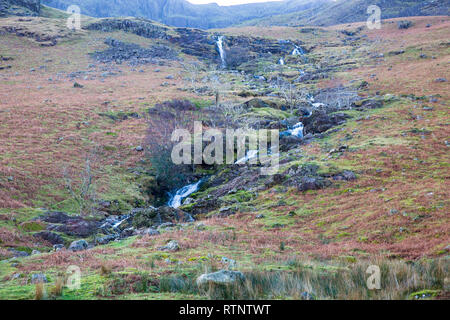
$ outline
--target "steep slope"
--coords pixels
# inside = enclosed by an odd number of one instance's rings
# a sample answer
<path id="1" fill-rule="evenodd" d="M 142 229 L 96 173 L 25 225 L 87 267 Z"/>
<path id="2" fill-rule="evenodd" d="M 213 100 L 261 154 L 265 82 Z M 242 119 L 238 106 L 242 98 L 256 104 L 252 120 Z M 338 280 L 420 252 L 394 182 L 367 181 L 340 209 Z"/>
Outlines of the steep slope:
<path id="1" fill-rule="evenodd" d="M 9 15 L 26 16 L 35 16 L 39 15 L 40 11 L 40 0 L 2 0 L 0 3 L 0 17 Z"/>
<path id="2" fill-rule="evenodd" d="M 360 21 L 364 21 L 368 18 L 367 9 L 370 5 L 378 5 L 382 12 L 382 18 L 386 19 L 399 17 L 418 16 L 428 16 L 449 15 L 450 0 L 437 0 L 427 1 L 415 0 L 411 1 L 395 0 L 340 0 L 332 3 L 324 3 L 317 7 L 312 8 L 303 11 L 273 16 L 268 18 L 245 22 L 243 25 L 249 25 L 268 26 L 272 25 L 285 26 L 296 26 L 307 25 L 326 26 Z"/>
<path id="3" fill-rule="evenodd" d="M 314 297 L 321 299 L 395 299 L 448 297 L 448 265 L 449 244 L 448 138 L 449 70 L 445 67 L 449 57 L 448 37 L 450 18 L 437 17 L 407 18 L 414 23 L 407 29 L 398 29 L 397 18 L 386 22 L 381 30 L 366 30 L 364 22 L 323 28 L 259 27 L 233 28 L 212 32 L 164 26 L 140 19 L 92 19 L 83 30 L 72 32 L 65 27 L 65 19 L 8 17 L 0 19 L 0 255 L 0 299 L 33 299 L 36 277 L 45 277 L 49 299 L 135 299 L 218 298 L 211 292 L 200 291 L 194 281 L 200 274 L 221 268 L 239 269 L 252 281 L 236 298 L 295 299 Z M 210 178 L 202 188 L 182 202 L 181 212 L 189 213 L 198 221 L 179 223 L 174 219 L 149 229 L 134 225 L 136 215 L 153 226 L 152 191 L 159 186 L 152 166 L 142 149 L 151 120 L 165 111 L 163 101 L 188 98 L 205 117 L 210 109 L 221 115 L 214 102 L 216 90 L 220 88 L 220 109 L 238 103 L 238 121 L 256 119 L 262 125 L 279 124 L 284 131 L 288 120 L 299 121 L 288 112 L 283 97 L 285 83 L 312 94 L 328 113 L 313 109 L 305 121 L 305 139 L 294 139 L 281 154 L 280 173 L 272 178 L 258 175 L 258 166 L 196 167 L 195 177 Z M 95 154 L 92 162 L 97 206 L 91 215 L 79 216 L 77 203 L 67 187 L 66 168 L 76 184 L 85 167 L 86 155 Z M 245 59 L 236 72 L 221 69 L 214 41 L 220 31 L 229 59 L 237 46 Z M 82 286 L 78 291 L 65 288 L 57 295 L 51 290 L 60 275 L 75 264 L 82 271 Z M 367 266 L 375 264 L 387 272 L 382 289 L 373 292 L 366 289 Z M 88 249 L 75 252 L 62 248 L 82 239 L 90 244 Z M 106 218 L 109 225 L 119 223 L 120 237 L 114 239 L 116 231 L 98 227 Z M 205 57 L 194 56 L 199 50 L 185 51 L 184 44 L 205 48 Z M 293 44 L 305 47 L 305 55 L 291 55 Z M 167 248 L 169 240 L 179 243 L 173 252 Z M 277 62 L 284 57 L 284 66 Z M 41 43 L 47 37 L 51 43 Z"/>
<path id="4" fill-rule="evenodd" d="M 272 2 L 230 6 L 219 6 L 215 4 L 196 5 L 184 0 L 118 0 L 114 1 L 102 0 L 82 0 L 76 3 L 81 7 L 81 13 L 96 17 L 132 16 L 143 17 L 165 23 L 166 24 L 180 27 L 213 28 L 219 28 L 228 26 L 248 20 L 258 18 L 295 11 L 300 11 L 315 8 L 322 4 L 331 2 L 331 0 L 292 0 L 280 2 Z M 63 10 L 73 3 L 71 0 L 42 0 L 44 4 Z"/>

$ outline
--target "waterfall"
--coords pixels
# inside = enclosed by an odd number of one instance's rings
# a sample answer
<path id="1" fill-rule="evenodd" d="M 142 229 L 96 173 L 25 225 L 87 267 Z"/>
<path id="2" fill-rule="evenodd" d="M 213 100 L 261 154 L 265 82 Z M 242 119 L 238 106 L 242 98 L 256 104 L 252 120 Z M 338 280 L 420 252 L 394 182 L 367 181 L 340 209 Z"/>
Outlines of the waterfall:
<path id="1" fill-rule="evenodd" d="M 304 55 L 304 52 L 302 48 L 296 45 L 295 46 L 294 50 L 293 50 L 291 55 L 295 56 L 300 55 Z"/>
<path id="2" fill-rule="evenodd" d="M 281 133 L 280 134 L 281 137 L 286 136 L 297 136 L 295 137 L 303 138 L 303 134 L 304 126 L 302 122 L 299 122 L 292 127 L 292 128 Z"/>
<path id="3" fill-rule="evenodd" d="M 285 65 L 284 59 L 281 57 L 279 60 L 279 64 L 281 65 Z"/>
<path id="4" fill-rule="evenodd" d="M 181 206 L 182 200 L 198 190 L 202 180 L 199 180 L 198 182 L 191 184 L 185 186 L 177 190 L 173 196 L 172 196 L 168 202 L 168 206 L 173 208 L 177 208 Z"/>
<path id="5" fill-rule="evenodd" d="M 219 36 L 216 43 L 218 48 L 221 60 L 221 65 L 224 69 L 226 67 L 226 63 L 225 58 L 226 57 L 225 52 L 223 48 L 223 36 Z"/>
<path id="6" fill-rule="evenodd" d="M 249 160 L 255 158 L 257 156 L 258 152 L 258 150 L 249 150 L 246 155 L 242 158 L 236 161 L 235 164 L 243 164 Z"/>

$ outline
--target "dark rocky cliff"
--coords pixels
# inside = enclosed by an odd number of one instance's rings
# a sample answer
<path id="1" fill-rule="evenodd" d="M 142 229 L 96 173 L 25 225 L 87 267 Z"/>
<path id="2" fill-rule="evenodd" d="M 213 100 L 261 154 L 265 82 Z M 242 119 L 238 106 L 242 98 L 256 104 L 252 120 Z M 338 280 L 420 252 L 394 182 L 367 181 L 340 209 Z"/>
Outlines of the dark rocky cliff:
<path id="1" fill-rule="evenodd" d="M 0 0 L 0 16 L 14 15 L 23 16 L 35 16 L 39 15 L 40 11 L 40 0 Z"/>

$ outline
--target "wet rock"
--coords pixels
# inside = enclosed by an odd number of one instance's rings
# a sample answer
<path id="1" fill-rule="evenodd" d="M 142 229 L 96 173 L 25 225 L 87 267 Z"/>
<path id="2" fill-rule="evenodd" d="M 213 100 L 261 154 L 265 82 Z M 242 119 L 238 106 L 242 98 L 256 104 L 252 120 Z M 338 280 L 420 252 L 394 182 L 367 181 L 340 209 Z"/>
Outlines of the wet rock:
<path id="1" fill-rule="evenodd" d="M 172 252 L 177 251 L 180 249 L 178 242 L 174 240 L 170 240 L 167 245 L 163 246 L 158 248 L 158 250 L 163 251 L 168 251 Z"/>
<path id="2" fill-rule="evenodd" d="M 303 139 L 299 137 L 291 135 L 284 135 L 286 136 L 282 136 L 279 141 L 280 147 L 280 151 L 285 152 L 292 149 L 297 147 L 303 143 Z"/>
<path id="3" fill-rule="evenodd" d="M 245 281 L 245 277 L 243 273 L 238 271 L 221 270 L 216 272 L 207 274 L 203 274 L 197 278 L 196 282 L 199 287 L 211 284 L 222 285 L 229 285 Z"/>
<path id="4" fill-rule="evenodd" d="M 69 247 L 69 250 L 74 251 L 80 251 L 85 250 L 88 248 L 88 244 L 85 240 L 81 239 L 82 240 L 77 240 L 72 242 Z"/>
<path id="5" fill-rule="evenodd" d="M 341 124 L 345 123 L 346 119 L 351 118 L 347 114 L 341 113 L 328 114 L 322 110 L 318 110 L 313 112 L 311 116 L 303 120 L 304 128 L 305 132 L 316 134 L 314 133 L 321 133 L 326 131 L 335 126 L 341 125 Z"/>
<path id="6" fill-rule="evenodd" d="M 41 232 L 35 233 L 33 236 L 37 238 L 40 238 L 53 244 L 53 245 L 60 244 L 64 243 L 64 239 L 59 235 L 53 232 L 47 231 L 43 231 Z"/>

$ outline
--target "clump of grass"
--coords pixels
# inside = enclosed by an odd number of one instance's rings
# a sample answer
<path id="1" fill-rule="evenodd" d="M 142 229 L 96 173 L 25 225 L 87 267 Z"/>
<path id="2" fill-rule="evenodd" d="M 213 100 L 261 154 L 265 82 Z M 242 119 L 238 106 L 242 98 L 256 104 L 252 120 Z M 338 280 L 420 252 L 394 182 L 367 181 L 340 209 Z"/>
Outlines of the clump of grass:
<path id="1" fill-rule="evenodd" d="M 63 292 L 64 282 L 64 277 L 60 277 L 62 276 L 56 278 L 54 287 L 51 290 L 51 295 L 54 297 L 58 297 L 62 296 Z"/>
<path id="2" fill-rule="evenodd" d="M 199 288 L 195 282 L 195 278 L 184 275 L 161 278 L 160 291 L 205 295 L 210 299 L 287 299 L 349 299 L 356 300 L 379 299 L 387 300 L 394 299 L 408 299 L 412 293 L 422 290 L 441 290 L 445 290 L 444 285 L 445 278 L 448 273 L 448 262 L 443 259 L 411 262 L 383 260 L 350 262 L 342 261 L 328 264 L 290 259 L 287 263 L 290 270 L 286 271 L 257 271 L 245 272 L 245 282 L 226 285 L 209 284 L 206 288 Z M 370 265 L 378 265 L 380 272 L 380 289 L 368 289 L 367 280 L 371 274 L 367 271 Z"/>
<path id="3" fill-rule="evenodd" d="M 41 282 L 39 282 L 35 284 L 35 300 L 43 300 L 45 296 L 45 291 L 44 284 Z"/>
<path id="4" fill-rule="evenodd" d="M 111 267 L 107 266 L 103 264 L 102 264 L 100 268 L 100 273 L 103 277 L 104 276 L 110 275 L 112 270 Z"/>

